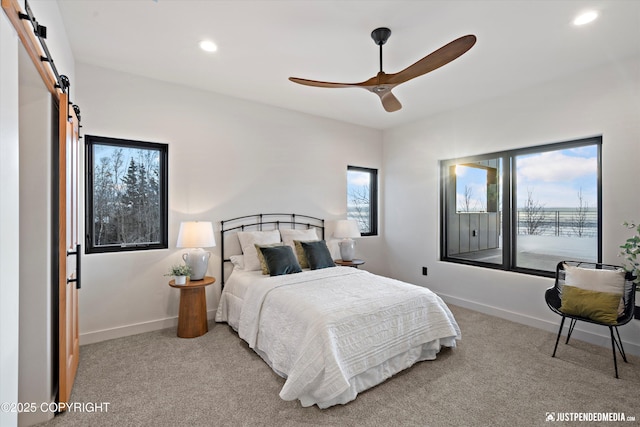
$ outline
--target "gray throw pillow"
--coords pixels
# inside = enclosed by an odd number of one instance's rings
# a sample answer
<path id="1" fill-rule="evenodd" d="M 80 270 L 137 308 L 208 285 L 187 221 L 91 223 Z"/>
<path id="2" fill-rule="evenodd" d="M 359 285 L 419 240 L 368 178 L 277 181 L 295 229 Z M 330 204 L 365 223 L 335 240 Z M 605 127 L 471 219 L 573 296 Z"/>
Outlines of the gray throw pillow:
<path id="1" fill-rule="evenodd" d="M 314 270 L 331 267 L 336 267 L 325 241 L 321 240 L 322 241 L 308 242 L 301 242 L 301 245 L 304 250 L 310 269 Z"/>
<path id="2" fill-rule="evenodd" d="M 291 247 L 287 246 L 277 246 L 275 247 L 265 247 L 261 248 L 261 251 L 268 268 L 270 276 L 275 276 L 287 274 L 298 273 L 302 271 L 293 251 Z"/>

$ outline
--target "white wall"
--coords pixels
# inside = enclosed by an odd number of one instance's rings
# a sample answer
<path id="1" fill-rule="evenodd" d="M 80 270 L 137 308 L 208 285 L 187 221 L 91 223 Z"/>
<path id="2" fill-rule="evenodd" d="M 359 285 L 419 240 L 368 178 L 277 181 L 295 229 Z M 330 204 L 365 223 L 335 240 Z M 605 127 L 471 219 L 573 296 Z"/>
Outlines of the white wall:
<path id="1" fill-rule="evenodd" d="M 602 159 L 603 227 L 603 262 L 619 264 L 618 247 L 630 235 L 620 224 L 626 220 L 640 220 L 640 200 L 637 188 L 637 163 L 640 156 L 640 58 L 634 58 L 544 84 L 484 103 L 445 113 L 385 132 L 383 147 L 384 155 L 386 207 L 385 223 L 390 275 L 407 281 L 426 285 L 450 302 L 557 332 L 560 318 L 549 310 L 544 301 L 544 290 L 553 284 L 551 279 L 449 263 L 439 262 L 439 160 L 557 142 L 603 134 Z M 575 336 L 602 345 L 609 345 L 608 329 L 578 323 Z M 620 330 L 626 348 L 630 353 L 640 354 L 640 321 L 634 321 Z M 429 266 L 429 276 L 421 276 L 421 266 Z"/>
<path id="2" fill-rule="evenodd" d="M 218 226 L 220 220 L 256 213 L 291 212 L 320 217 L 330 220 L 342 218 L 346 215 L 346 165 L 381 168 L 381 131 L 365 128 L 214 94 L 84 64 L 77 64 L 78 86 L 78 103 L 82 110 L 82 134 L 88 134 L 169 144 L 169 250 L 83 255 L 83 287 L 80 293 L 80 327 L 82 343 L 175 325 L 178 311 L 179 292 L 167 286 L 168 278 L 163 276 L 171 264 L 180 262 L 181 251 L 175 248 L 178 227 L 181 220 L 210 220 Z M 366 269 L 381 273 L 386 267 L 382 250 L 382 236 L 359 239 L 357 254 L 367 260 Z M 211 318 L 217 306 L 220 285 L 207 286 L 207 307 Z M 220 248 L 215 247 L 207 273 L 219 278 Z M 328 221 L 328 239 L 332 224 Z"/>
<path id="3" fill-rule="evenodd" d="M 19 336 L 18 332 L 19 316 L 18 306 L 19 300 L 19 274 L 18 270 L 19 258 L 17 249 L 19 245 L 19 191 L 18 88 L 18 39 L 11 25 L 4 14 L 0 12 L 0 88 L 0 159 L 0 233 L 0 402 L 18 402 Z M 8 426 L 17 425 L 17 413 L 0 411 L 0 425 Z"/>
<path id="4" fill-rule="evenodd" d="M 20 257 L 20 314 L 19 331 L 20 337 L 19 402 L 51 402 L 55 400 L 55 389 L 53 385 L 52 307 L 51 258 L 51 178 L 52 174 L 51 137 L 52 98 L 21 46 L 20 77 L 20 115 L 19 119 L 20 147 L 20 239 L 19 251 Z M 19 425 L 32 425 L 53 418 L 54 413 L 38 411 L 19 413 Z"/>

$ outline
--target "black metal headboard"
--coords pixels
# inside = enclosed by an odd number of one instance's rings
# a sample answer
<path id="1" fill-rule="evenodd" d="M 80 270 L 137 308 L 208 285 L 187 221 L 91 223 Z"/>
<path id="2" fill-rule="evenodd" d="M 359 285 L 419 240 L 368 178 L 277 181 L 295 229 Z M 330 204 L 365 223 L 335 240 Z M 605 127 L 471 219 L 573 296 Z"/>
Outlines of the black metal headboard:
<path id="1" fill-rule="evenodd" d="M 222 221 L 220 221 L 221 227 L 221 272 L 220 276 L 222 286 L 224 286 L 225 278 L 225 263 L 231 262 L 225 251 L 225 239 L 229 233 L 241 231 L 259 231 L 278 230 L 282 228 L 291 229 L 309 229 L 314 228 L 320 231 L 321 240 L 325 238 L 325 230 L 324 219 L 305 215 L 295 214 L 267 213 L 269 214 L 257 214 L 244 216 Z"/>

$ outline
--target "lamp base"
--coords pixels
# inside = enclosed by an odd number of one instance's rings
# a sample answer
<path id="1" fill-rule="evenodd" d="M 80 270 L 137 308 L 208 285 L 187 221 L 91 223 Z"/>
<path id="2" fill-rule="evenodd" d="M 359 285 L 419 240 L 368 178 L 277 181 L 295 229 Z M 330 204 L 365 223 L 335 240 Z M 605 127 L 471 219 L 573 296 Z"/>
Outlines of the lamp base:
<path id="1" fill-rule="evenodd" d="M 355 240 L 348 238 L 339 242 L 340 251 L 341 259 L 344 261 L 353 261 L 355 254 Z"/>
<path id="2" fill-rule="evenodd" d="M 204 250 L 200 248 L 195 248 L 189 252 L 182 255 L 183 259 L 188 266 L 190 266 L 191 270 L 190 280 L 202 280 L 206 274 L 208 268 L 208 264 L 211 253 Z"/>

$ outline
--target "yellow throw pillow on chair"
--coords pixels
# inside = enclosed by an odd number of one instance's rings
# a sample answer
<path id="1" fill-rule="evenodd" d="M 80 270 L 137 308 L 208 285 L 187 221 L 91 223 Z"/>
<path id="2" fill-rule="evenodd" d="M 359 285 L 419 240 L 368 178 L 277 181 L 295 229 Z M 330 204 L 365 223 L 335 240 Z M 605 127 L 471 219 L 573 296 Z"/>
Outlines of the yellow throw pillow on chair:
<path id="1" fill-rule="evenodd" d="M 618 308 L 621 296 L 618 294 L 588 290 L 568 285 L 563 285 L 560 311 L 566 314 L 584 317 L 605 324 L 616 324 L 618 316 Z"/>
<path id="2" fill-rule="evenodd" d="M 623 314 L 624 308 L 623 296 L 625 283 L 625 272 L 622 268 L 616 269 L 598 269 L 573 266 L 564 263 L 565 278 L 562 290 L 560 311 L 569 314 L 583 317 L 606 324 L 615 324 L 619 315 Z"/>

